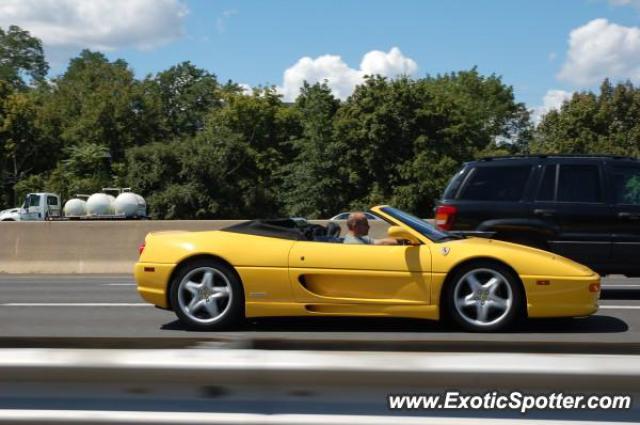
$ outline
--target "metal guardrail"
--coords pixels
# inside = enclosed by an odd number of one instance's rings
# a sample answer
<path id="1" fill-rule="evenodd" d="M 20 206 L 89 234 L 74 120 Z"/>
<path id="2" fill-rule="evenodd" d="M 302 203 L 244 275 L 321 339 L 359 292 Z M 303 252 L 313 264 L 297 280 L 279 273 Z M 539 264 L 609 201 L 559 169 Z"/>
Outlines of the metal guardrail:
<path id="1" fill-rule="evenodd" d="M 200 349 L 178 350 L 76 350 L 0 349 L 0 424 L 125 423 L 159 424 L 190 423 L 239 424 L 300 424 L 341 423 L 353 425 L 364 423 L 478 424 L 501 423 L 484 412 L 485 419 L 410 418 L 387 410 L 387 394 L 440 393 L 448 389 L 475 392 L 490 389 L 548 392 L 617 393 L 639 394 L 640 390 L 640 355 L 609 355 L 470 353 L 311 352 L 305 351 Z M 443 416 L 467 416 L 463 412 L 455 411 Z M 640 416 L 637 407 L 627 415 Z M 584 414 L 571 419 L 585 420 Z M 554 417 L 552 423 L 565 417 Z M 524 419 L 516 413 L 514 418 Z"/>
<path id="2" fill-rule="evenodd" d="M 363 378 L 381 385 L 423 386 L 427 383 L 445 386 L 453 384 L 463 389 L 478 386 L 477 376 L 490 377 L 491 383 L 501 387 L 520 387 L 524 384 L 529 387 L 577 389 L 584 390 L 591 386 L 595 389 L 640 390 L 640 355 L 529 354 L 523 353 L 448 353 L 334 352 L 227 349 L 147 350 L 85 349 L 1 349 L 0 354 L 0 382 L 38 381 L 44 384 L 54 382 L 61 378 L 67 381 L 103 383 L 107 381 L 121 383 L 134 382 L 139 385 L 149 382 L 177 380 L 184 381 L 185 375 L 193 385 L 212 383 L 237 383 L 240 377 L 244 384 L 273 377 L 281 384 L 302 382 L 309 385 L 358 384 L 365 382 L 354 378 Z"/>

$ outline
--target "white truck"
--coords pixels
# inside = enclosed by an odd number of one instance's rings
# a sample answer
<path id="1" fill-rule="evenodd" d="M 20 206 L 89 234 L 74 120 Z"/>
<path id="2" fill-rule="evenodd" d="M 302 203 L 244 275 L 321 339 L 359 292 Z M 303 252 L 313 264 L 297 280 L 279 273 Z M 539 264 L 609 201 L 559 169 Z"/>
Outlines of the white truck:
<path id="1" fill-rule="evenodd" d="M 61 198 L 58 194 L 45 192 L 27 194 L 23 206 L 0 211 L 0 222 L 13 221 L 75 220 L 102 220 L 125 219 L 147 219 L 146 203 L 142 197 L 133 193 L 127 188 L 123 189 L 117 188 L 103 188 L 103 191 L 118 191 L 117 197 L 103 193 L 97 193 L 90 195 L 78 195 L 74 198 L 67 201 L 63 210 L 61 202 Z"/>
<path id="2" fill-rule="evenodd" d="M 39 221 L 46 220 L 50 218 L 57 218 L 61 217 L 61 204 L 59 195 L 52 193 L 30 193 L 26 196 L 25 201 L 21 207 L 14 208 L 0 211 L 0 221 Z"/>

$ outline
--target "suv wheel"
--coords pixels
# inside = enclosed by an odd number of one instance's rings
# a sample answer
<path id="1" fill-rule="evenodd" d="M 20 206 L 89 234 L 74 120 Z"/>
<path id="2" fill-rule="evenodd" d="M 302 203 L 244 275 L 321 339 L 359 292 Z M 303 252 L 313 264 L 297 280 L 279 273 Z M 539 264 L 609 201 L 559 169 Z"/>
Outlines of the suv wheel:
<path id="1" fill-rule="evenodd" d="M 522 308 L 524 298 L 521 287 L 512 272 L 503 266 L 489 262 L 477 262 L 463 267 L 455 273 L 448 288 L 446 299 L 449 316 L 461 327 L 470 331 L 496 331 L 505 329 L 513 325 L 518 318 Z"/>

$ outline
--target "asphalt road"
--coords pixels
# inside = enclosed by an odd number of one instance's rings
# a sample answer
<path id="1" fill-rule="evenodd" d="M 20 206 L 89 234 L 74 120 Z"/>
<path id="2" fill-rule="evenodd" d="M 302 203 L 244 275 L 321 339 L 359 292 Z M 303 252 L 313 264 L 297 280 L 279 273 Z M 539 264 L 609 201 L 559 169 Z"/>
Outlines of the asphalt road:
<path id="1" fill-rule="evenodd" d="M 189 346 L 200 341 L 206 344 L 225 344 L 263 348 L 319 348 L 313 345 L 333 341 L 337 348 L 362 349 L 418 349 L 428 347 L 433 350 L 454 348 L 472 343 L 485 349 L 527 351 L 513 347 L 536 343 L 539 351 L 563 351 L 563 347 L 575 346 L 587 351 L 596 346 L 595 352 L 609 352 L 603 347 L 617 345 L 613 352 L 640 352 L 640 279 L 604 278 L 600 312 L 588 318 L 529 320 L 509 333 L 474 334 L 457 331 L 442 323 L 422 320 L 338 318 L 292 318 L 251 320 L 240 329 L 230 332 L 197 332 L 186 330 L 171 312 L 161 310 L 142 302 L 130 275 L 0 275 L 0 346 L 66 346 L 60 341 L 74 338 L 76 346 L 94 343 L 101 347 L 108 338 L 127 340 L 125 345 L 143 348 L 162 348 L 166 346 Z"/>

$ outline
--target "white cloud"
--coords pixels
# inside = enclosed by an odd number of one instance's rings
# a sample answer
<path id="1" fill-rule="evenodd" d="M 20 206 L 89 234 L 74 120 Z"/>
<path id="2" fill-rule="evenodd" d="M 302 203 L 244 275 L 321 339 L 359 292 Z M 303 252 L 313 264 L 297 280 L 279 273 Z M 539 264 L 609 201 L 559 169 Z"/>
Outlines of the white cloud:
<path id="1" fill-rule="evenodd" d="M 18 25 L 43 41 L 44 46 L 61 49 L 86 48 L 109 50 L 126 47 L 133 47 L 141 49 L 149 49 L 166 43 L 182 36 L 184 31 L 183 26 L 184 19 L 188 10 L 183 0 L 3 0 L 0 4 L 0 26 Z"/>
<path id="2" fill-rule="evenodd" d="M 583 26 L 575 29 L 570 34 L 567 59 L 557 77 L 561 80 L 566 81 L 581 87 L 587 87 L 600 82 L 607 77 L 614 79 L 629 79 L 640 82 L 640 27 L 627 27 L 608 22 L 606 19 L 595 19 Z"/>
<path id="3" fill-rule="evenodd" d="M 250 95 L 253 93 L 253 89 L 249 84 L 243 83 L 239 83 L 238 85 L 242 90 L 242 94 L 246 95 Z"/>
<path id="4" fill-rule="evenodd" d="M 543 105 L 546 109 L 548 111 L 552 109 L 559 109 L 565 101 L 570 100 L 574 93 L 568 91 L 560 90 L 548 90 L 543 99 Z"/>
<path id="5" fill-rule="evenodd" d="M 403 55 L 399 48 L 394 47 L 387 53 L 377 50 L 370 51 L 363 56 L 359 69 L 350 68 L 338 55 L 324 55 L 316 58 L 304 57 L 300 59 L 291 67 L 284 71 L 283 84 L 277 89 L 283 94 L 285 101 L 293 101 L 298 95 L 305 80 L 311 84 L 325 80 L 336 97 L 344 99 L 350 95 L 357 84 L 361 83 L 365 75 L 378 74 L 392 78 L 403 74 L 410 75 L 415 74 L 418 68 L 416 62 L 412 59 Z"/>
<path id="6" fill-rule="evenodd" d="M 543 99 L 543 105 L 536 107 L 532 109 L 532 119 L 535 124 L 537 124 L 541 121 L 543 116 L 550 111 L 555 109 L 556 110 L 560 109 L 564 102 L 570 100 L 573 94 L 574 93 L 562 90 L 548 90 Z"/>
<path id="7" fill-rule="evenodd" d="M 400 75 L 410 75 L 415 73 L 417 69 L 417 63 L 412 59 L 404 56 L 398 47 L 394 47 L 387 53 L 377 50 L 371 51 L 365 54 L 360 66 L 361 71 L 366 75 L 371 75 L 378 74 L 393 77 Z"/>

